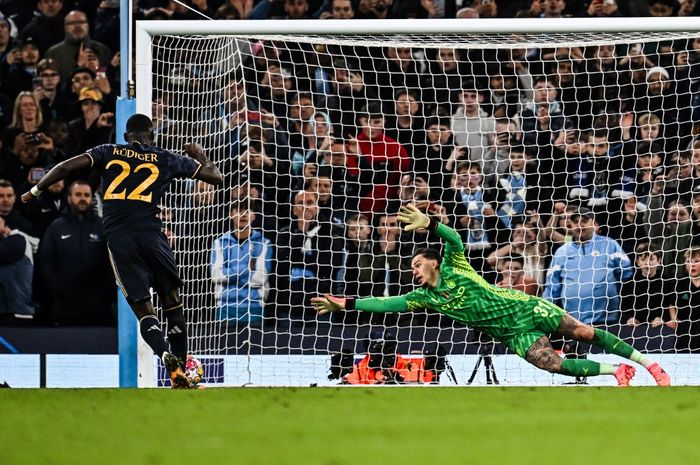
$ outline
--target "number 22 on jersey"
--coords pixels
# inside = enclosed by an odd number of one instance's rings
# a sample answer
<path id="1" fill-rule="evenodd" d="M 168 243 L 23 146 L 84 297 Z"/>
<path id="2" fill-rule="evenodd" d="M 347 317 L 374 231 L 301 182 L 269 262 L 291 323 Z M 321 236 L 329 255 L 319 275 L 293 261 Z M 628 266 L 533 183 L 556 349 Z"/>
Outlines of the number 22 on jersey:
<path id="1" fill-rule="evenodd" d="M 104 200 L 137 200 L 147 202 L 151 202 L 153 193 L 143 194 L 156 180 L 159 174 L 159 170 L 157 166 L 151 163 L 143 163 L 138 165 L 134 168 L 133 173 L 145 169 L 150 171 L 150 175 L 146 178 L 127 195 L 126 188 L 116 192 L 120 185 L 131 173 L 131 168 L 129 164 L 122 160 L 112 160 L 105 166 L 105 170 L 110 168 L 110 166 L 115 165 L 121 169 L 121 170 L 107 188 L 104 194 Z"/>

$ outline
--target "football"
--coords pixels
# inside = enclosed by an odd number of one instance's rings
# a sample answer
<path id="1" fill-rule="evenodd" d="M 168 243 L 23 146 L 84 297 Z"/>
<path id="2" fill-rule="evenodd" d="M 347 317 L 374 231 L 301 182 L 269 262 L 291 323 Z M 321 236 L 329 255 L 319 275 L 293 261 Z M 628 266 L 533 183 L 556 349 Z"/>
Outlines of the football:
<path id="1" fill-rule="evenodd" d="M 193 385 L 199 384 L 202 380 L 204 372 L 203 366 L 201 362 L 196 358 L 188 354 L 186 364 L 186 373 L 185 373 L 187 377 Z"/>

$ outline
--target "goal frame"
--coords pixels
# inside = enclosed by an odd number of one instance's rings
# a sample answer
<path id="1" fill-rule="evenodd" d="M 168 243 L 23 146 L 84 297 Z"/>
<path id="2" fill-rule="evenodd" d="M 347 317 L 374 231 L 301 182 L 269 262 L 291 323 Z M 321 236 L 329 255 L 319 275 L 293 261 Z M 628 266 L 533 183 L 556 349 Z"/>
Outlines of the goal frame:
<path id="1" fill-rule="evenodd" d="M 375 34 L 385 36 L 404 34 L 496 34 L 615 33 L 637 32 L 700 33 L 700 21 L 697 17 L 631 18 L 561 18 L 483 19 L 427 19 L 355 20 L 278 20 L 250 21 L 216 20 L 135 21 L 135 66 L 136 112 L 151 116 L 152 82 L 152 37 L 159 35 L 224 35 L 253 37 L 257 35 L 348 35 Z M 131 319 L 136 327 L 135 331 L 128 331 L 126 344 L 120 344 L 120 363 L 131 364 L 126 369 L 136 367 L 138 387 L 155 387 L 157 382 L 152 352 L 139 336 L 138 324 L 124 299 L 119 299 L 119 318 Z"/>

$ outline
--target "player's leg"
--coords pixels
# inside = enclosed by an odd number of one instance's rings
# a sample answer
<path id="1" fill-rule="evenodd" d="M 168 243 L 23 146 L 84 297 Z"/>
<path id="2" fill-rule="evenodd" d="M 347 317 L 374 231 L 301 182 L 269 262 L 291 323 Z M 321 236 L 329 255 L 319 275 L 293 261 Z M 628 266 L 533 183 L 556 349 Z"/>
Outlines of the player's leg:
<path id="1" fill-rule="evenodd" d="M 614 374 L 615 369 L 612 365 L 600 363 L 586 359 L 564 359 L 554 350 L 548 337 L 546 336 L 541 336 L 530 346 L 526 353 L 524 358 L 533 365 L 541 369 L 554 373 L 570 376 L 595 376 L 605 374 Z M 528 337 L 531 335 L 522 335 Z"/>
<path id="2" fill-rule="evenodd" d="M 157 317 L 150 297 L 137 301 L 131 301 L 131 299 L 127 299 L 131 308 L 137 317 L 139 322 L 140 334 L 144 340 L 158 357 L 162 359 L 167 347 L 165 339 L 161 329 L 160 322 Z"/>
<path id="3" fill-rule="evenodd" d="M 646 357 L 623 340 L 609 332 L 583 323 L 568 314 L 564 314 L 561 319 L 556 331 L 557 335 L 592 344 L 603 349 L 606 352 L 620 356 L 640 364 L 646 368 L 660 386 L 667 386 L 671 384 L 670 376 L 663 370 L 659 364 Z M 628 369 L 626 365 L 621 365 L 622 368 L 616 368 L 614 373 L 620 383 L 621 375 L 627 376 L 631 374 L 633 377 L 633 370 Z"/>
<path id="4" fill-rule="evenodd" d="M 187 331 L 186 324 L 182 302 L 180 298 L 179 288 L 175 287 L 168 292 L 160 296 L 163 303 L 163 312 L 168 324 L 168 330 L 167 335 L 172 353 L 178 357 L 184 363 L 187 359 Z"/>
<path id="5" fill-rule="evenodd" d="M 158 357 L 162 357 L 167 348 L 166 342 L 153 306 L 150 293 L 150 284 L 151 276 L 145 263 L 138 253 L 134 238 L 130 235 L 123 235 L 108 240 L 108 252 L 110 261 L 117 283 L 137 318 L 139 322 L 141 336 Z"/>

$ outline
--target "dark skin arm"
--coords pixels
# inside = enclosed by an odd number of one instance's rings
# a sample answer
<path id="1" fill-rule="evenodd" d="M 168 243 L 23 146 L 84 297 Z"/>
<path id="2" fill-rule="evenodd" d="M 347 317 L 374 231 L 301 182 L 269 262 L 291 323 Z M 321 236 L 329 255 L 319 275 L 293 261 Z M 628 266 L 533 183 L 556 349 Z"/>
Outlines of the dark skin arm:
<path id="1" fill-rule="evenodd" d="M 195 177 L 195 178 L 206 182 L 213 185 L 218 185 L 223 183 L 223 177 L 219 169 L 208 158 L 199 144 L 193 143 L 189 143 L 184 146 L 184 151 L 192 158 L 199 162 L 202 166 Z"/>
<path id="2" fill-rule="evenodd" d="M 43 191 L 53 184 L 66 178 L 71 172 L 91 167 L 91 158 L 85 153 L 64 161 L 58 164 L 52 169 L 40 180 L 36 186 L 41 191 Z M 27 203 L 36 198 L 30 191 L 24 193 L 21 197 L 22 203 Z"/>

